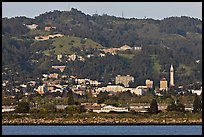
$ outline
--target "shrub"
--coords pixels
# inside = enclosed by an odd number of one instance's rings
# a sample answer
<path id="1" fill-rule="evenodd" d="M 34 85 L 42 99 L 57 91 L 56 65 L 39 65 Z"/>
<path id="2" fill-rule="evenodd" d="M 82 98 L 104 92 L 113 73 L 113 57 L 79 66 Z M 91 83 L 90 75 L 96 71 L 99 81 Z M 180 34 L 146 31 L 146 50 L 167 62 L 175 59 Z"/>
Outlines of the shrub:
<path id="1" fill-rule="evenodd" d="M 78 114 L 82 112 L 81 109 L 81 107 L 76 105 L 70 105 L 66 107 L 64 111 L 66 112 L 64 113 L 73 114 Z"/>
<path id="2" fill-rule="evenodd" d="M 50 104 L 46 104 L 41 107 L 47 110 L 45 111 L 52 113 L 56 112 L 56 108 L 54 104 L 52 104 L 48 103 Z"/>
<path id="3" fill-rule="evenodd" d="M 29 110 L 29 113 L 38 113 L 40 111 L 38 109 L 34 108 L 33 108 Z"/>
<path id="4" fill-rule="evenodd" d="M 151 114 L 155 114 L 158 113 L 158 107 L 156 99 L 152 99 L 151 104 L 150 102 L 150 107 L 149 111 Z"/>
<path id="5" fill-rule="evenodd" d="M 28 113 L 30 109 L 29 103 L 27 102 L 19 102 L 15 110 L 15 112 L 20 113 Z"/>

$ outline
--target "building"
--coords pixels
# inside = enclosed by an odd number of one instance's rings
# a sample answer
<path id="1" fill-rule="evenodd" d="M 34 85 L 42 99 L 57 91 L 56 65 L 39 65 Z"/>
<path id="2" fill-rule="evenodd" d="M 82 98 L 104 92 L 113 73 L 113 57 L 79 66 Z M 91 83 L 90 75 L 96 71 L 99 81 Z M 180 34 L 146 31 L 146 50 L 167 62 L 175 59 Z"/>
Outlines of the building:
<path id="1" fill-rule="evenodd" d="M 142 49 L 142 47 L 133 47 L 133 50 L 141 51 Z"/>
<path id="2" fill-rule="evenodd" d="M 32 24 L 30 25 L 26 25 L 27 28 L 32 30 L 37 28 L 39 26 L 36 24 Z"/>
<path id="3" fill-rule="evenodd" d="M 148 89 L 147 86 L 137 86 L 135 89 L 134 87 L 132 91 L 131 89 L 131 93 L 133 93 L 139 96 L 145 94 L 143 93 L 147 92 Z"/>
<path id="4" fill-rule="evenodd" d="M 60 69 L 61 72 L 63 72 L 66 66 L 52 66 L 53 69 Z"/>
<path id="5" fill-rule="evenodd" d="M 202 91 L 202 85 L 201 88 L 198 90 L 194 90 L 193 88 L 192 93 L 194 94 L 201 95 Z"/>
<path id="6" fill-rule="evenodd" d="M 37 92 L 41 95 L 45 93 L 45 89 L 44 85 L 40 85 L 42 86 L 38 86 L 37 91 Z"/>
<path id="7" fill-rule="evenodd" d="M 52 29 L 56 29 L 56 27 L 49 27 L 48 26 L 44 27 L 45 32 L 46 31 L 50 31 Z"/>
<path id="8" fill-rule="evenodd" d="M 54 73 L 50 74 L 49 73 L 49 78 L 56 78 L 57 79 L 59 75 L 60 74 Z"/>
<path id="9" fill-rule="evenodd" d="M 169 84 L 170 88 L 172 86 L 174 86 L 174 70 L 172 65 L 171 64 L 170 71 L 170 86 Z"/>
<path id="10" fill-rule="evenodd" d="M 49 38 L 49 36 L 35 36 L 35 40 L 42 41 L 50 39 Z"/>
<path id="11" fill-rule="evenodd" d="M 132 48 L 131 47 L 127 45 L 124 45 L 120 47 L 119 50 L 122 51 L 128 50 L 132 50 Z"/>
<path id="12" fill-rule="evenodd" d="M 160 89 L 158 90 L 162 91 L 166 90 L 166 92 L 168 88 L 167 85 L 167 80 L 164 78 L 163 77 L 160 81 Z"/>
<path id="13" fill-rule="evenodd" d="M 149 88 L 153 88 L 153 81 L 152 81 L 148 79 L 147 79 L 145 83 L 148 89 Z"/>
<path id="14" fill-rule="evenodd" d="M 148 112 L 148 110 L 150 107 L 151 106 L 147 103 L 134 103 L 130 105 L 130 109 L 136 111 L 134 112 L 139 112 L 143 113 Z"/>
<path id="15" fill-rule="evenodd" d="M 69 55 L 68 58 L 69 61 L 75 61 L 77 59 L 77 55 L 75 54 L 71 54 L 73 55 Z"/>
<path id="16" fill-rule="evenodd" d="M 107 85 L 109 86 L 98 88 L 97 87 L 96 92 L 99 93 L 101 91 L 105 92 L 103 91 L 112 92 L 116 92 L 114 93 L 119 92 L 123 92 L 125 88 L 123 86 L 115 85 Z"/>
<path id="17" fill-rule="evenodd" d="M 64 35 L 62 34 L 53 34 L 55 35 L 42 36 L 35 36 L 35 40 L 42 40 L 42 41 L 51 39 L 52 38 L 64 37 Z"/>
<path id="18" fill-rule="evenodd" d="M 99 113 L 102 112 L 106 112 L 107 113 L 111 111 L 114 112 L 129 112 L 128 108 L 122 107 L 117 107 L 109 105 L 107 106 L 105 106 L 100 109 L 93 109 L 93 112 Z"/>
<path id="19" fill-rule="evenodd" d="M 123 76 L 119 75 L 117 76 L 116 76 L 115 80 L 115 84 L 122 84 L 126 87 L 129 87 L 129 82 L 134 82 L 134 77 L 133 77 L 129 75 Z"/>
<path id="20" fill-rule="evenodd" d="M 110 54 L 115 55 L 117 53 L 118 49 L 119 48 L 107 48 L 105 49 L 101 49 L 101 51 L 103 51 L 105 53 L 112 53 Z"/>
<path id="21" fill-rule="evenodd" d="M 62 54 L 58 54 L 60 55 L 57 55 L 57 60 L 61 62 L 62 56 Z"/>
<path id="22" fill-rule="evenodd" d="M 5 112 L 10 112 L 15 110 L 15 106 L 2 106 L 2 113 Z"/>

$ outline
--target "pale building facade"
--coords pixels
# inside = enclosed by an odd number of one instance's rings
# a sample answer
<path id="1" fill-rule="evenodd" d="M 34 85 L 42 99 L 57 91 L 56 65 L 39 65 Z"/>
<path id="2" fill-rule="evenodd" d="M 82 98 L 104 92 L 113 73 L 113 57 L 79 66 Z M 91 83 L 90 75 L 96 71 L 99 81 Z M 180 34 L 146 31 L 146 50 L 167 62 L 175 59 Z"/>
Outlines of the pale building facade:
<path id="1" fill-rule="evenodd" d="M 134 82 L 134 77 L 133 77 L 129 75 L 123 76 L 119 75 L 117 76 L 116 76 L 115 80 L 115 84 L 122 84 L 126 87 L 129 87 L 129 82 Z"/>
<path id="2" fill-rule="evenodd" d="M 153 88 L 153 81 L 152 81 L 148 79 L 147 79 L 145 83 L 148 89 L 149 88 Z"/>
<path id="3" fill-rule="evenodd" d="M 172 65 L 171 64 L 170 71 L 170 86 L 174 86 L 174 70 Z"/>
<path id="4" fill-rule="evenodd" d="M 167 85 L 167 80 L 164 78 L 163 77 L 160 81 L 160 89 L 159 90 L 161 91 L 166 90 L 166 92 L 168 88 Z"/>

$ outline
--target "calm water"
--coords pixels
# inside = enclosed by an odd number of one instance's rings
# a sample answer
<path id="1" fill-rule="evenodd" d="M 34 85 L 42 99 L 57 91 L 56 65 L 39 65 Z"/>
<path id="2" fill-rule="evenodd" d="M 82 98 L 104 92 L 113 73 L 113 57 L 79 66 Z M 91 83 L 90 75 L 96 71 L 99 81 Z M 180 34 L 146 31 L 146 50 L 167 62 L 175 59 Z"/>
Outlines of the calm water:
<path id="1" fill-rule="evenodd" d="M 113 125 L 84 125 L 76 126 L 78 125 L 60 126 L 49 126 L 45 125 L 47 126 L 2 126 L 2 134 L 5 135 L 202 135 L 202 125 L 166 125 L 168 126 L 162 125 L 119 125 L 115 126 Z"/>

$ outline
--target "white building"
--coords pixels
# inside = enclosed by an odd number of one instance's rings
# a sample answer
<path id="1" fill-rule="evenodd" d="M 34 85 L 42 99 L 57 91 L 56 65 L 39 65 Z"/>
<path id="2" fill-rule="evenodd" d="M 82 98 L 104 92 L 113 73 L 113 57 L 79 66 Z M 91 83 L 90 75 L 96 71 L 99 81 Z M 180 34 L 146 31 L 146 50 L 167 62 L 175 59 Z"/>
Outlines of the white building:
<path id="1" fill-rule="evenodd" d="M 192 93 L 194 93 L 198 95 L 201 95 L 202 91 L 202 87 L 201 85 L 201 89 L 197 90 L 192 90 Z"/>
<path id="2" fill-rule="evenodd" d="M 129 75 L 124 76 L 118 75 L 117 75 L 115 79 L 115 84 L 122 84 L 126 87 L 129 87 L 129 82 L 134 82 L 134 77 Z"/>
<path id="3" fill-rule="evenodd" d="M 103 107 L 100 109 L 93 109 L 93 113 L 94 112 L 98 113 L 105 112 L 107 113 L 111 111 L 116 112 L 129 112 L 128 108 L 121 107 L 117 107 L 109 105 L 104 107 Z"/>
<path id="4" fill-rule="evenodd" d="M 174 70 L 172 65 L 171 64 L 170 71 L 170 86 L 174 86 Z"/>
<path id="5" fill-rule="evenodd" d="M 57 55 L 57 60 L 61 62 L 62 56 L 62 54 L 58 54 L 60 55 Z"/>
<path id="6" fill-rule="evenodd" d="M 2 106 L 2 113 L 5 112 L 10 112 L 15 110 L 15 107 L 13 106 Z"/>
<path id="7" fill-rule="evenodd" d="M 138 50 L 138 51 L 142 50 L 142 47 L 133 47 L 133 50 Z"/>
<path id="8" fill-rule="evenodd" d="M 32 30 L 37 28 L 39 26 L 36 24 L 32 24 L 30 25 L 26 25 L 27 28 Z"/>
<path id="9" fill-rule="evenodd" d="M 131 93 L 133 93 L 137 95 L 143 95 L 148 89 L 148 87 L 146 86 L 138 86 L 132 90 Z"/>
<path id="10" fill-rule="evenodd" d="M 106 91 L 111 92 L 109 91 L 116 92 L 121 92 L 125 89 L 124 88 L 123 86 L 115 85 L 108 85 L 108 86 L 96 89 L 102 91 Z"/>
<path id="11" fill-rule="evenodd" d="M 77 55 L 75 54 L 71 54 L 73 55 L 69 55 L 68 58 L 69 61 L 75 61 L 77 57 Z"/>

